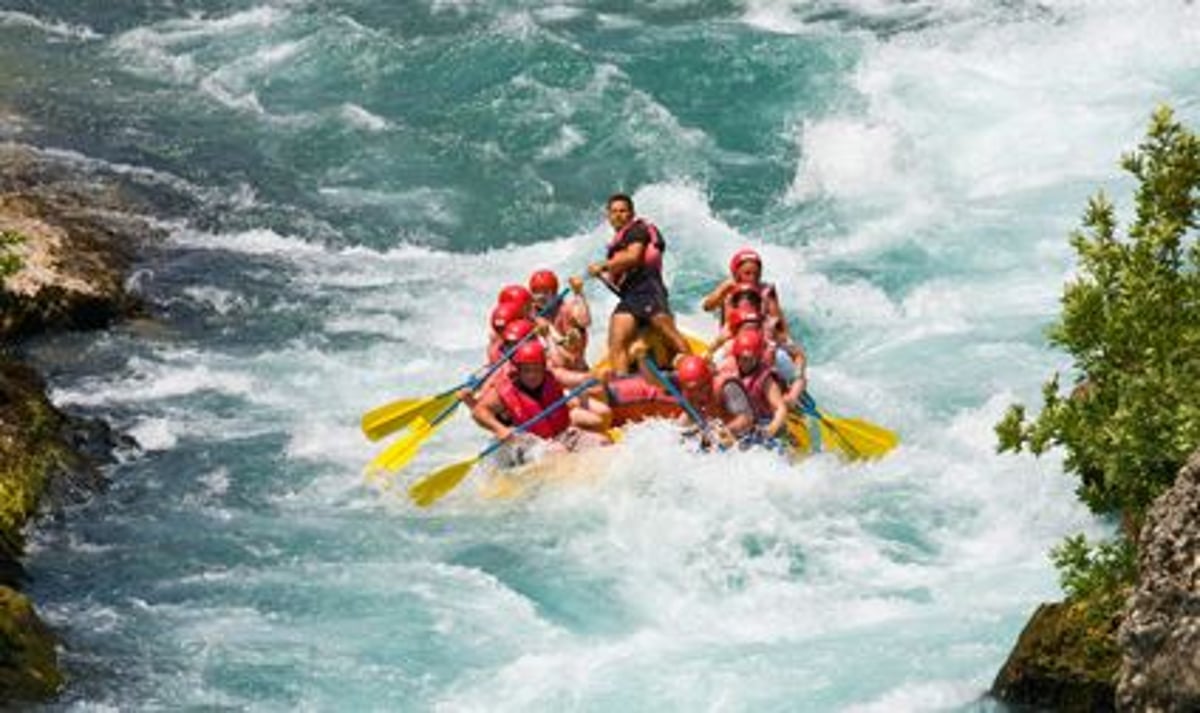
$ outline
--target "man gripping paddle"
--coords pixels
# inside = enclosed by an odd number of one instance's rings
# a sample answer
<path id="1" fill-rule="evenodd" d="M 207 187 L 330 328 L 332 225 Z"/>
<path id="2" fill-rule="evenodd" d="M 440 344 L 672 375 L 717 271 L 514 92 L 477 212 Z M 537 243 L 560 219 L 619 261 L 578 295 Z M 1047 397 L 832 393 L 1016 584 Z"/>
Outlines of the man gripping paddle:
<path id="1" fill-rule="evenodd" d="M 606 260 L 589 265 L 589 274 L 596 277 L 605 275 L 620 299 L 610 319 L 608 337 L 609 359 L 615 374 L 628 374 L 631 370 L 630 347 L 636 337 L 639 328 L 648 327 L 658 332 L 677 354 L 691 354 L 688 342 L 677 328 L 669 306 L 667 289 L 662 278 L 662 255 L 666 245 L 656 227 L 649 222 L 635 216 L 633 200 L 626 194 L 616 194 L 607 199 L 607 219 L 615 232 L 608 245 Z"/>
<path id="2" fill-rule="evenodd" d="M 498 440 L 507 442 L 507 446 L 501 452 L 502 466 L 518 466 L 527 460 L 527 444 L 513 438 L 515 426 L 534 419 L 563 396 L 563 388 L 546 366 L 546 348 L 539 340 L 532 340 L 519 347 L 511 359 L 516 372 L 502 378 L 495 388 L 484 392 L 472 410 L 472 416 L 479 425 L 493 433 Z M 551 443 L 551 450 L 576 450 L 582 447 L 605 444 L 609 439 L 572 426 L 573 414 L 564 409 L 558 409 L 527 431 L 531 434 Z"/>

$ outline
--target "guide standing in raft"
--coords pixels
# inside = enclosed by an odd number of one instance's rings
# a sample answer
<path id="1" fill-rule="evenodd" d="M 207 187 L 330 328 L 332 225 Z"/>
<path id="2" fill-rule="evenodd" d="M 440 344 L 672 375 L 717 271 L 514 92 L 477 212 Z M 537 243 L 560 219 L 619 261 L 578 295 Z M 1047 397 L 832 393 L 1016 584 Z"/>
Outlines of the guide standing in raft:
<path id="1" fill-rule="evenodd" d="M 615 233 L 607 246 L 607 260 L 589 265 L 589 273 L 594 276 L 605 275 L 617 292 L 620 299 L 610 319 L 608 337 L 609 360 L 615 373 L 626 374 L 631 372 L 631 358 L 629 350 L 640 328 L 648 327 L 658 332 L 666 343 L 678 354 L 690 354 L 689 344 L 677 328 L 668 304 L 668 293 L 662 277 L 662 255 L 666 244 L 654 225 L 635 216 L 633 200 L 626 194 L 614 194 L 606 203 L 608 220 Z"/>

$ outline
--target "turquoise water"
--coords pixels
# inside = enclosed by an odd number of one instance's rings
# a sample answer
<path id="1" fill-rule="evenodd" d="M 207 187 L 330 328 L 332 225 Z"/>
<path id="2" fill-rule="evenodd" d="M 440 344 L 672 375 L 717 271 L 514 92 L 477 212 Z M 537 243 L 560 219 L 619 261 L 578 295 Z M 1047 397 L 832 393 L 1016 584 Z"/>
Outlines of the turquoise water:
<path id="1" fill-rule="evenodd" d="M 74 709 L 217 708 L 279 710 L 959 710 L 992 707 L 982 696 L 1034 604 L 1059 594 L 1045 551 L 1066 533 L 1105 530 L 1077 504 L 1057 458 L 996 457 L 991 427 L 1011 399 L 1035 400 L 1042 378 L 1068 364 L 1041 339 L 1072 261 L 1065 237 L 1093 190 L 1128 191 L 1114 164 L 1161 100 L 1197 121 L 1200 9 L 1177 2 L 798 2 L 526 3 L 333 1 L 116 3 L 0 0 L 0 131 L 99 174 L 119 173 L 152 198 L 170 238 L 139 269 L 134 286 L 162 305 L 161 326 L 45 340 L 32 347 L 60 402 L 128 429 L 144 448 L 112 469 L 113 489 L 38 532 L 29 565 L 47 617 L 64 635 L 71 683 L 59 706 Z M 577 271 L 600 250 L 604 196 L 627 189 L 672 241 L 666 270 L 683 323 L 707 328 L 696 304 L 738 245 L 758 246 L 813 357 L 813 392 L 827 409 L 888 424 L 905 442 L 886 462 L 856 467 L 819 457 L 791 469 L 767 454 L 692 455 L 664 427 L 644 427 L 593 464 L 595 485 L 550 487 L 516 502 L 481 501 L 470 481 L 429 513 L 363 482 L 360 468 L 375 452 L 356 429 L 361 412 L 395 396 L 436 392 L 473 368 L 481 355 L 483 314 L 497 287 L 539 265 Z M 420 454 L 414 474 L 472 452 L 486 441 L 461 416 Z M 591 294 L 597 312 L 612 308 L 607 294 Z"/>

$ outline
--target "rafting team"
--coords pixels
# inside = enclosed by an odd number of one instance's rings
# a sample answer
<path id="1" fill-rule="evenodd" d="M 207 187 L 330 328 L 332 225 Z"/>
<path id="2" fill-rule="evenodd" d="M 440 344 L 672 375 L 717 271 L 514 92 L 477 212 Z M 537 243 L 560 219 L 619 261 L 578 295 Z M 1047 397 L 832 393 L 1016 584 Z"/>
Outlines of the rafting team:
<path id="1" fill-rule="evenodd" d="M 729 261 L 730 275 L 703 299 L 702 309 L 716 313 L 721 325 L 716 339 L 708 346 L 689 339 L 676 327 L 662 273 L 663 237 L 653 224 L 636 215 L 632 198 L 620 193 L 607 199 L 607 220 L 615 232 L 607 246 L 607 259 L 588 266 L 589 275 L 605 283 L 620 299 L 609 321 L 607 359 L 594 369 L 585 359 L 591 318 L 581 279 L 573 276 L 561 294 L 558 277 L 550 270 L 536 270 L 527 285 L 508 285 L 501 290 L 490 318 L 488 360 L 492 365 L 508 356 L 510 365 L 496 370 L 473 389 L 465 389 L 458 395 L 471 409 L 475 422 L 509 444 L 501 454 L 501 466 L 517 465 L 526 459 L 529 446 L 546 445 L 551 450 L 573 450 L 610 443 L 610 429 L 645 418 L 674 418 L 707 447 L 755 443 L 775 446 L 787 438 L 785 419 L 806 388 L 804 349 L 790 336 L 775 288 L 762 280 L 762 258 L 750 248 L 738 250 Z M 529 424 L 516 439 L 519 424 Z"/>

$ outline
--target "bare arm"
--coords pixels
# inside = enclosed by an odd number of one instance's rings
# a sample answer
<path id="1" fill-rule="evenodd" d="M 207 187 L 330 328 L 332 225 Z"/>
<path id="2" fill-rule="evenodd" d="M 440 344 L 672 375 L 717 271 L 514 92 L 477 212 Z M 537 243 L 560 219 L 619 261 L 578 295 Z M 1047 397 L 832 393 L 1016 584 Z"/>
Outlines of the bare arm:
<path id="1" fill-rule="evenodd" d="M 642 263 L 644 253 L 646 249 L 646 244 L 639 242 L 633 242 L 612 256 L 606 263 L 607 270 L 615 275 L 619 275 L 629 269 L 637 266 Z"/>
<path id="2" fill-rule="evenodd" d="M 734 280 L 726 279 L 704 298 L 701 306 L 704 311 L 713 311 L 722 306 L 726 297 L 735 286 Z"/>
<path id="3" fill-rule="evenodd" d="M 575 325 L 582 329 L 586 329 L 590 327 L 591 323 L 590 308 L 583 294 L 579 293 L 573 298 L 568 306 L 569 310 L 568 316 Z"/>
<path id="4" fill-rule="evenodd" d="M 786 422 L 788 410 L 779 383 L 771 378 L 766 387 L 765 397 L 773 412 L 772 418 L 765 430 L 768 436 L 775 437 Z"/>
<path id="5" fill-rule="evenodd" d="M 499 414 L 503 412 L 503 406 L 495 389 L 490 389 L 483 393 L 471 411 L 472 418 L 477 424 L 493 433 L 498 439 L 505 440 L 512 436 L 512 429 L 500 421 Z"/>

